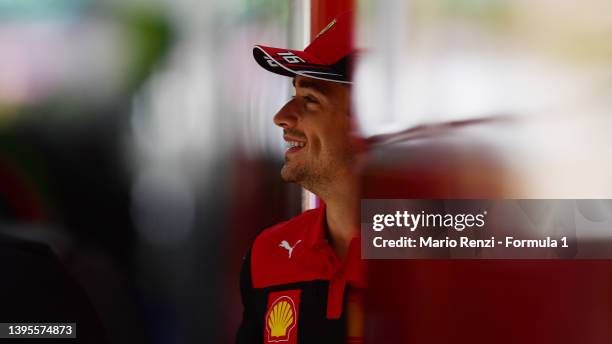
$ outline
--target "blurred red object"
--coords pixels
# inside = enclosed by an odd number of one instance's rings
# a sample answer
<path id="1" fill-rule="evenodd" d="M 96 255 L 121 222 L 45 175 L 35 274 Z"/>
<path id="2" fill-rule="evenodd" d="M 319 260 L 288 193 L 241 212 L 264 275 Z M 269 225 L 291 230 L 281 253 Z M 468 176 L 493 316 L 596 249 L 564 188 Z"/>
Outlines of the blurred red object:
<path id="1" fill-rule="evenodd" d="M 366 343 L 612 343 L 612 261 L 544 260 L 368 260 L 369 288 L 366 300 Z M 440 130 L 429 130 L 425 127 L 400 134 L 381 137 L 374 141 L 386 143 L 373 148 L 363 175 L 362 198 L 397 199 L 452 199 L 463 198 L 498 199 L 516 197 L 514 185 L 521 182 L 503 163 L 501 154 L 485 142 L 459 135 L 462 126 L 449 125 Z M 481 125 L 486 131 L 488 123 L 467 122 L 465 126 Z"/>

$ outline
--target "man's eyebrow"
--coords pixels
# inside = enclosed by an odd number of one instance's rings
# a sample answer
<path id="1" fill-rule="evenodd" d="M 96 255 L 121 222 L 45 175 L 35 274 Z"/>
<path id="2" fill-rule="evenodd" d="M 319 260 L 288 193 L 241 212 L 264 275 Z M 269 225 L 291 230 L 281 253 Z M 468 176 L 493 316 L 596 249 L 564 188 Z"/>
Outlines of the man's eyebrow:
<path id="1" fill-rule="evenodd" d="M 315 90 L 324 95 L 326 95 L 327 94 L 327 90 L 318 83 L 307 79 L 300 79 L 300 81 L 296 83 L 296 78 L 293 78 L 292 81 L 293 86 L 296 87 L 298 86 L 302 88 L 309 88 Z"/>

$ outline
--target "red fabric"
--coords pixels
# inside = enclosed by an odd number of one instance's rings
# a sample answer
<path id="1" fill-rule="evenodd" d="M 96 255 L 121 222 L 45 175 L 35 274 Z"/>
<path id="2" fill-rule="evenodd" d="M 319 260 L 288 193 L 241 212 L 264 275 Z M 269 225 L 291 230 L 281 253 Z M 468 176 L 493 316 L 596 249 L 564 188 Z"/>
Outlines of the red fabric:
<path id="1" fill-rule="evenodd" d="M 364 264 L 360 257 L 360 243 L 359 238 L 354 238 L 349 247 L 349 252 L 344 260 L 339 259 L 325 239 L 325 206 L 307 211 L 286 222 L 281 223 L 262 232 L 255 241 L 251 253 L 251 266 L 253 286 L 257 288 L 261 288 L 298 282 L 318 280 L 327 280 L 331 282 L 328 293 L 327 318 L 339 318 L 342 313 L 342 303 L 344 291 L 347 285 L 359 288 L 365 288 L 365 279 Z M 293 249 L 289 258 L 289 249 L 283 246 L 283 240 Z"/>
<path id="2" fill-rule="evenodd" d="M 307 54 L 315 56 L 325 64 L 332 64 L 351 53 L 354 49 L 353 44 L 353 25 L 352 12 L 346 12 L 341 14 L 336 18 L 330 21 L 327 25 L 332 25 L 323 29 L 318 37 L 313 37 L 313 42 L 304 50 Z"/>
<path id="3" fill-rule="evenodd" d="M 314 39 L 328 24 L 332 20 L 341 13 L 348 11 L 355 11 L 355 0 L 311 0 L 311 39 Z"/>
<path id="4" fill-rule="evenodd" d="M 253 55 L 258 64 L 265 69 L 274 73 L 292 77 L 297 74 L 310 77 L 343 82 L 348 82 L 350 78 L 346 67 L 347 61 L 342 60 L 353 52 L 353 25 L 352 12 L 346 12 L 339 15 L 331 21 L 327 25 L 304 51 L 256 45 L 253 50 Z"/>

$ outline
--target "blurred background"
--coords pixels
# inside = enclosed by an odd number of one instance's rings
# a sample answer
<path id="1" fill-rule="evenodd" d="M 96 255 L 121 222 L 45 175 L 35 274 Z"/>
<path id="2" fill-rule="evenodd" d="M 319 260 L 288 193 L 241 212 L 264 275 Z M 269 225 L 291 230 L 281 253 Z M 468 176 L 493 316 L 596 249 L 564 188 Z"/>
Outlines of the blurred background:
<path id="1" fill-rule="evenodd" d="M 359 133 L 372 144 L 371 160 L 364 172 L 364 197 L 585 198 L 611 198 L 612 184 L 612 3 L 605 0 L 574 1 L 530 0 L 412 0 L 408 1 L 278 0 L 171 1 L 165 0 L 0 0 L 0 233 L 47 244 L 88 295 L 110 343 L 231 343 L 241 315 L 237 280 L 242 256 L 258 231 L 316 204 L 313 197 L 294 185 L 285 185 L 279 178 L 283 147 L 280 130 L 272 124 L 272 117 L 292 94 L 291 80 L 264 71 L 252 59 L 253 44 L 302 49 L 338 12 L 356 9 L 356 31 L 361 53 L 353 95 Z M 574 269 L 582 280 L 611 271 L 605 264 L 589 270 Z M 597 281 L 602 290 L 612 291 L 612 280 Z M 606 320 L 604 310 L 585 320 Z M 594 292 L 569 285 L 569 293 Z M 610 333 L 591 332 L 594 339 L 611 337 Z M 543 276 L 542 293 L 551 287 Z"/>

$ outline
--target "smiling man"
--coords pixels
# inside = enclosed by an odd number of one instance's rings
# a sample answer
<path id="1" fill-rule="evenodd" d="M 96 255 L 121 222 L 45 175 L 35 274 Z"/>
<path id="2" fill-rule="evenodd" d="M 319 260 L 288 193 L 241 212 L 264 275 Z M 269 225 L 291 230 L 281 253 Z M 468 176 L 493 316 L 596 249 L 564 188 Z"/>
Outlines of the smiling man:
<path id="1" fill-rule="evenodd" d="M 316 194 L 323 202 L 321 207 L 308 211 L 265 230 L 257 237 L 245 258 L 241 274 L 241 292 L 244 308 L 243 320 L 237 335 L 237 343 L 358 343 L 362 341 L 363 323 L 362 292 L 365 286 L 359 248 L 359 190 L 355 164 L 359 141 L 351 135 L 352 122 L 350 101 L 351 93 L 351 63 L 353 58 L 351 13 L 345 13 L 332 21 L 304 51 L 255 46 L 253 53 L 257 62 L 269 71 L 293 78 L 295 95 L 274 117 L 274 123 L 283 129 L 283 137 L 288 145 L 281 174 L 284 181 L 297 183 Z"/>

